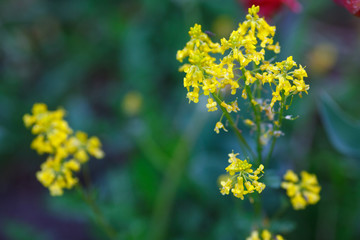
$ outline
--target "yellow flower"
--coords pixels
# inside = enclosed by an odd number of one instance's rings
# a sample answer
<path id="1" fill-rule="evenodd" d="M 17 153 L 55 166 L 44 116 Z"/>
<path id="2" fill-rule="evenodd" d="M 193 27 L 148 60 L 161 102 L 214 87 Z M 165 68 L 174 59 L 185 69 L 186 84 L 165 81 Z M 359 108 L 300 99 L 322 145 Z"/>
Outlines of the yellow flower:
<path id="1" fill-rule="evenodd" d="M 87 134 L 79 131 L 74 136 L 72 130 L 64 119 L 65 112 L 62 108 L 55 111 L 48 111 L 46 104 L 38 103 L 32 107 L 32 115 L 26 113 L 23 118 L 25 126 L 31 129 L 32 133 L 37 135 L 31 144 L 31 148 L 35 149 L 40 154 L 49 153 L 47 160 L 41 165 L 41 169 L 36 174 L 37 179 L 46 187 L 48 188 L 52 196 L 59 196 L 63 194 L 65 188 L 70 189 L 77 184 L 78 180 L 72 173 L 80 170 L 81 164 L 87 162 L 90 154 L 96 158 L 103 158 L 104 154 L 101 148 L 101 141 L 96 137 L 92 137 L 88 139 Z"/>
<path id="2" fill-rule="evenodd" d="M 256 230 L 251 232 L 251 235 L 245 240 L 284 240 L 284 238 L 280 235 L 275 235 L 273 236 L 271 232 L 266 229 L 264 229 L 261 233 L 261 234 L 258 233 L 260 232 Z"/>
<path id="3" fill-rule="evenodd" d="M 219 130 L 222 129 L 227 132 L 227 128 L 226 130 L 224 126 L 220 121 L 218 123 L 217 121 L 214 131 L 218 134 L 219 134 Z"/>
<path id="4" fill-rule="evenodd" d="M 264 167 L 261 163 L 258 168 L 254 171 L 251 169 L 252 165 L 245 160 L 241 160 L 237 158 L 238 153 L 234 154 L 233 152 L 228 154 L 229 158 L 228 162 L 231 164 L 225 169 L 229 174 L 230 176 L 226 178 L 227 179 L 220 182 L 221 186 L 220 191 L 223 195 L 227 194 L 231 191 L 235 197 L 239 198 L 243 200 L 245 195 L 256 191 L 260 194 L 265 188 L 265 184 L 257 181 L 262 175 Z"/>
<path id="5" fill-rule="evenodd" d="M 305 171 L 300 172 L 301 177 L 301 181 L 299 181 L 298 175 L 293 172 L 292 170 L 288 170 L 284 176 L 284 180 L 281 184 L 282 188 L 286 189 L 288 195 L 295 210 L 305 209 L 306 205 L 315 204 L 320 200 L 320 195 L 319 195 L 321 188 L 319 185 L 315 174 L 311 174 Z"/>
<path id="6" fill-rule="evenodd" d="M 139 92 L 135 91 L 129 91 L 124 97 L 121 104 L 122 108 L 122 109 L 126 115 L 130 116 L 134 116 L 138 114 L 140 112 L 143 102 L 143 98 L 141 94 Z"/>
<path id="7" fill-rule="evenodd" d="M 216 111 L 217 109 L 217 103 L 211 98 L 208 99 L 208 104 L 206 104 L 206 108 L 207 107 L 209 112 L 212 111 Z"/>
<path id="8" fill-rule="evenodd" d="M 225 195 L 229 194 L 229 192 L 232 186 L 232 180 L 229 178 L 228 177 L 226 181 L 221 181 L 221 184 L 222 188 L 220 190 L 221 194 L 223 195 L 227 194 Z"/>
<path id="9" fill-rule="evenodd" d="M 271 111 L 277 102 L 285 101 L 288 96 L 298 94 L 301 96 L 302 92 L 307 93 L 309 86 L 303 81 L 307 74 L 305 70 L 301 65 L 297 69 L 297 64 L 290 55 L 285 61 L 271 63 L 265 60 L 265 56 L 268 51 L 272 51 L 277 55 L 280 51 L 280 46 L 278 42 L 275 43 L 273 39 L 275 34 L 276 28 L 268 24 L 265 19 L 258 16 L 259 7 L 252 7 L 248 9 L 245 22 L 239 23 L 239 26 L 236 30 L 232 31 L 228 39 L 222 37 L 220 44 L 212 42 L 208 35 L 202 32 L 200 25 L 196 24 L 190 28 L 189 34 L 190 38 L 183 49 L 178 51 L 176 56 L 178 61 L 182 62 L 186 59 L 189 61 L 179 69 L 187 74 L 184 79 L 184 87 L 188 90 L 187 97 L 190 103 L 192 101 L 198 103 L 200 94 L 209 95 L 230 86 L 232 95 L 235 95 L 238 91 L 242 89 L 242 98 L 247 99 L 247 94 L 243 86 L 252 87 L 256 82 L 256 85 L 268 85 L 267 88 L 272 91 L 272 98 L 269 99 Z M 230 114 L 235 108 L 228 103 L 222 101 L 222 105 Z M 212 102 L 208 102 L 207 107 L 210 111 L 215 111 Z M 221 57 L 216 61 L 215 54 L 221 53 Z M 234 70 L 239 68 L 235 66 L 239 66 L 241 74 Z M 243 85 L 238 83 L 243 80 Z"/>

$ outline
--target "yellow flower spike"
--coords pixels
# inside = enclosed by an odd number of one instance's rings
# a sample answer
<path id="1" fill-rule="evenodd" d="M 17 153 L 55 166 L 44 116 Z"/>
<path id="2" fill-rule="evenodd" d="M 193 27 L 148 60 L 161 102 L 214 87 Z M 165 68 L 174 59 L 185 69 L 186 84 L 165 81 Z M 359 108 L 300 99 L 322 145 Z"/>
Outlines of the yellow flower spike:
<path id="1" fill-rule="evenodd" d="M 78 183 L 78 178 L 72 174 L 80 170 L 81 164 L 89 160 L 89 154 L 97 158 L 103 158 L 104 154 L 101 148 L 101 141 L 96 137 L 92 137 L 88 139 L 87 134 L 83 132 L 78 132 L 74 135 L 72 130 L 63 118 L 66 110 L 60 109 L 53 111 L 49 111 L 45 103 L 36 103 L 32 109 L 32 114 L 25 114 L 23 120 L 26 127 L 31 128 L 31 132 L 36 135 L 35 139 L 31 142 L 31 147 L 40 154 L 46 153 L 49 154 L 46 161 L 41 165 L 41 169 L 36 174 L 38 181 L 44 186 L 48 188 L 52 196 L 59 196 L 63 194 L 64 188 L 71 189 Z"/>
<path id="2" fill-rule="evenodd" d="M 293 208 L 297 210 L 305 209 L 307 205 L 316 204 L 320 199 L 320 195 L 319 195 L 321 188 L 319 185 L 315 174 L 311 174 L 305 171 L 301 171 L 301 178 L 300 182 L 298 177 L 292 170 L 288 170 L 284 176 L 284 180 L 281 184 L 282 188 L 286 189 L 287 194 L 290 198 Z"/>

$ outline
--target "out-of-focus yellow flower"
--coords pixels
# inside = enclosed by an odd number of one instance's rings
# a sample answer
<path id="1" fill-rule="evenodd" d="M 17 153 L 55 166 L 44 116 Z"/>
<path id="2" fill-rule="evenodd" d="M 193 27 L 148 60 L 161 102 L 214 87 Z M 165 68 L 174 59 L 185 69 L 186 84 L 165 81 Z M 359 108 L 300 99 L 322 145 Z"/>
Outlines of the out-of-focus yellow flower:
<path id="1" fill-rule="evenodd" d="M 309 53 L 308 55 L 308 59 L 309 71 L 310 71 L 315 74 L 321 75 L 326 73 L 330 71 L 335 65 L 337 60 L 338 55 L 338 51 L 336 47 L 332 44 L 323 42 L 325 43 L 320 43 L 316 45 L 315 46 Z"/>
<path id="2" fill-rule="evenodd" d="M 264 167 L 261 163 L 258 168 L 254 171 L 251 169 L 252 165 L 245 160 L 241 160 L 237 158 L 238 153 L 236 154 L 232 153 L 229 154 L 229 160 L 230 165 L 225 169 L 230 175 L 226 178 L 222 177 L 222 181 L 220 181 L 221 188 L 220 189 L 221 194 L 226 195 L 231 191 L 235 197 L 239 198 L 243 200 L 245 195 L 256 191 L 260 193 L 266 188 L 265 184 L 257 181 L 263 176 L 259 174 L 263 174 Z"/>
<path id="3" fill-rule="evenodd" d="M 133 116 L 139 114 L 139 113 L 141 110 L 143 103 L 143 98 L 141 94 L 139 92 L 135 91 L 130 91 L 132 92 L 128 92 L 124 97 L 122 103 L 122 108 L 125 114 L 129 116 Z"/>
<path id="4" fill-rule="evenodd" d="M 259 235 L 259 231 L 252 231 L 251 234 L 246 240 L 284 240 L 284 238 L 280 235 L 273 235 L 266 229 L 264 229 Z"/>
<path id="5" fill-rule="evenodd" d="M 74 136 L 72 130 L 64 119 L 65 111 L 61 109 L 54 111 L 49 111 L 44 103 L 36 103 L 32 109 L 32 114 L 25 114 L 23 118 L 25 126 L 31 129 L 32 133 L 37 135 L 31 144 L 31 148 L 35 149 L 40 154 L 46 153 L 49 154 L 47 159 L 41 166 L 41 170 L 36 173 L 36 177 L 44 186 L 48 188 L 52 196 L 59 196 L 63 194 L 63 188 L 70 189 L 79 181 L 76 177 L 72 173 L 79 171 L 82 163 L 88 162 L 89 154 L 99 159 L 105 157 L 101 147 L 101 141 L 96 137 L 88 138 L 86 133 L 78 131 Z"/>
<path id="6" fill-rule="evenodd" d="M 298 175 L 293 172 L 292 170 L 288 170 L 284 176 L 284 180 L 281 184 L 282 188 L 286 189 L 287 194 L 290 198 L 293 208 L 297 210 L 305 209 L 306 205 L 315 204 L 320 200 L 320 195 L 319 195 L 321 188 L 319 185 L 315 174 L 311 174 L 305 171 L 300 172 L 301 177 L 301 181 L 299 181 Z"/>

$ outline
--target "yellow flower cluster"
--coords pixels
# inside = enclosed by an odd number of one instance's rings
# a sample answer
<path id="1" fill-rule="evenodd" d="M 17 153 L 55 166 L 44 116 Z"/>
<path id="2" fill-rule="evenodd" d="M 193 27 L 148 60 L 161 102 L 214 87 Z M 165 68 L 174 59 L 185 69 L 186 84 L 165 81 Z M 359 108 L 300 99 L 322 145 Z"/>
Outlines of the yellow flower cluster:
<path id="1" fill-rule="evenodd" d="M 311 174 L 305 171 L 300 172 L 301 177 L 301 181 L 299 181 L 299 177 L 292 170 L 288 170 L 284 176 L 285 181 L 280 184 L 282 188 L 286 189 L 287 193 L 291 200 L 292 205 L 295 210 L 305 209 L 306 206 L 310 204 L 316 204 L 320 199 L 320 195 L 319 195 L 321 188 L 319 185 L 315 174 Z"/>
<path id="2" fill-rule="evenodd" d="M 264 229 L 261 233 L 260 235 L 258 231 L 253 231 L 251 234 L 246 240 L 284 240 L 284 239 L 281 235 L 277 235 L 273 236 L 272 235 L 268 230 Z"/>
<path id="3" fill-rule="evenodd" d="M 254 171 L 251 169 L 252 165 L 245 160 L 241 160 L 237 158 L 238 153 L 234 154 L 233 152 L 229 154 L 229 160 L 230 165 L 225 169 L 230 175 L 224 180 L 220 182 L 221 187 L 220 192 L 224 195 L 229 195 L 230 189 L 234 196 L 243 200 L 245 195 L 249 193 L 256 191 L 260 194 L 265 188 L 265 184 L 257 181 L 262 177 L 261 173 L 263 173 L 264 166 L 262 164 Z"/>
<path id="4" fill-rule="evenodd" d="M 181 62 L 187 57 L 189 63 L 183 65 L 179 70 L 186 73 L 184 80 L 184 87 L 188 89 L 187 97 L 189 100 L 198 103 L 200 94 L 208 95 L 208 102 L 206 105 L 209 111 L 216 111 L 219 102 L 214 101 L 212 94 L 217 94 L 220 89 L 231 88 L 231 94 L 235 95 L 240 89 L 242 98 L 247 99 L 249 91 L 245 88 L 255 88 L 262 89 L 266 86 L 272 93 L 272 99 L 262 99 L 263 106 L 260 109 L 273 112 L 274 103 L 284 101 L 290 95 L 301 94 L 309 89 L 309 85 L 305 84 L 304 77 L 308 76 L 301 64 L 298 69 L 296 64 L 291 56 L 284 61 L 274 63 L 265 60 L 265 55 L 266 51 L 270 51 L 276 54 L 280 52 L 280 47 L 278 43 L 274 43 L 275 27 L 268 24 L 265 19 L 258 17 L 259 7 L 252 6 L 249 10 L 245 21 L 239 24 L 238 29 L 232 32 L 229 39 L 222 38 L 220 43 L 213 43 L 207 34 L 203 33 L 200 25 L 196 24 L 189 31 L 190 38 L 185 47 L 177 52 L 177 60 Z M 238 111 L 237 100 L 227 102 L 220 103 L 229 113 Z M 216 53 L 222 56 L 218 61 L 211 55 Z M 252 103 L 258 104 L 253 98 Z"/>
<path id="5" fill-rule="evenodd" d="M 31 147 L 40 154 L 44 153 L 49 154 L 48 158 L 41 166 L 41 170 L 37 172 L 36 177 L 45 187 L 49 188 L 51 195 L 55 196 L 62 195 L 64 188 L 70 189 L 79 181 L 72 173 L 79 171 L 81 165 L 89 160 L 89 155 L 99 159 L 105 157 L 101 147 L 101 141 L 96 137 L 88 138 L 86 133 L 78 131 L 73 135 L 73 130 L 69 127 L 67 122 L 63 119 L 65 115 L 65 112 L 62 108 L 55 111 L 48 111 L 46 104 L 40 103 L 35 103 L 32 109 L 32 114 L 25 114 L 23 118 L 25 126 L 31 128 L 31 132 L 37 137 L 31 142 Z"/>

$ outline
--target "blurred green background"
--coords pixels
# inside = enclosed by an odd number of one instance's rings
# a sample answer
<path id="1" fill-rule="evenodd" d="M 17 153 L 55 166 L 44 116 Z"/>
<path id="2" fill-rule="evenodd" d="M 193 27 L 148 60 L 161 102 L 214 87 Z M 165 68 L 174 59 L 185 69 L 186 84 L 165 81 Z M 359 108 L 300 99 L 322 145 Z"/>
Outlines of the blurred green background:
<path id="1" fill-rule="evenodd" d="M 106 156 L 103 160 L 90 160 L 89 165 L 97 201 L 109 222 L 118 232 L 118 239 L 141 239 L 163 233 L 164 239 L 243 239 L 251 233 L 253 217 L 250 202 L 220 195 L 216 178 L 225 172 L 228 152 L 240 150 L 232 133 L 216 135 L 212 130 L 220 114 L 206 112 L 204 99 L 198 104 L 188 104 L 182 82 L 183 74 L 178 72 L 179 63 L 175 59 L 176 51 L 182 49 L 188 39 L 187 31 L 195 22 L 215 34 L 214 41 L 227 36 L 246 17 L 242 4 L 234 0 L 196 0 L 78 1 L 13 0 L 0 2 L 0 239 L 107 239 L 102 230 L 96 225 L 93 215 L 75 190 L 66 192 L 63 197 L 52 198 L 36 179 L 35 174 L 46 157 L 37 155 L 29 146 L 33 137 L 22 124 L 22 117 L 37 102 L 45 102 L 51 110 L 61 106 L 67 110 L 67 119 L 73 130 L 82 130 L 101 138 Z M 286 239 L 360 239 L 360 187 L 359 176 L 360 142 L 360 102 L 360 20 L 329 0 L 308 1 L 302 0 L 303 11 L 297 14 L 285 8 L 269 22 L 277 27 L 277 39 L 282 47 L 279 61 L 292 54 L 296 62 L 306 66 L 310 88 L 309 94 L 295 101 L 288 114 L 301 115 L 296 121 L 286 122 L 283 136 L 276 146 L 271 166 L 266 175 L 267 187 L 262 196 L 269 215 L 287 199 L 284 192 L 279 187 L 280 178 L 288 168 L 316 173 L 322 187 L 321 202 L 302 211 L 290 210 L 270 223 L 272 231 L 282 233 Z"/>

